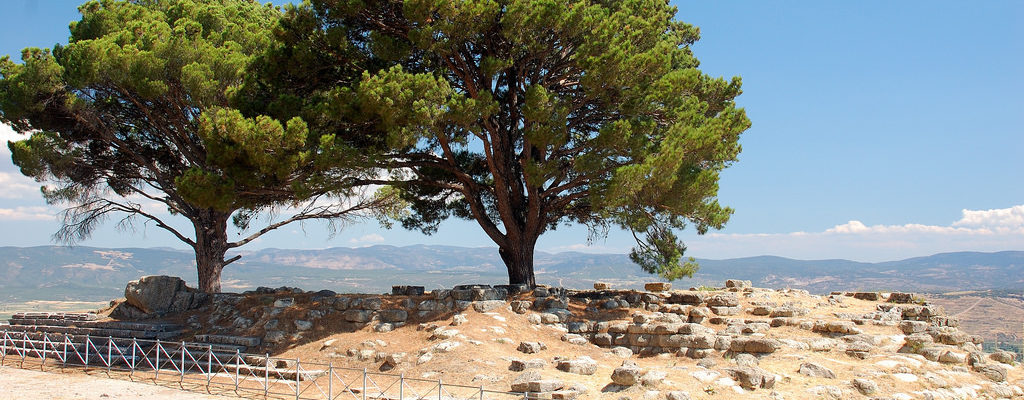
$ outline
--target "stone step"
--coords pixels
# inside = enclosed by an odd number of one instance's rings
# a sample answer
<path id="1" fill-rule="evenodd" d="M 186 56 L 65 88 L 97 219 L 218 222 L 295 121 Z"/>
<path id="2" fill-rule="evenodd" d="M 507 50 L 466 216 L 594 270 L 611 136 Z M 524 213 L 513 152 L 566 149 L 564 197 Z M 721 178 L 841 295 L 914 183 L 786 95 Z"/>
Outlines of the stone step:
<path id="1" fill-rule="evenodd" d="M 225 364 L 223 369 L 234 372 L 237 368 L 239 374 L 250 374 L 259 377 L 267 375 L 272 379 L 277 379 L 289 381 L 293 381 L 297 378 L 300 380 L 313 380 L 328 373 L 323 370 L 302 370 L 300 374 L 293 368 L 281 368 L 251 365 L 247 364 Z"/>
<path id="2" fill-rule="evenodd" d="M 195 336 L 195 340 L 199 342 L 208 343 L 233 345 L 249 347 L 254 347 L 259 346 L 261 342 L 261 338 L 257 337 L 224 335 L 206 334 L 200 334 Z"/>
<path id="3" fill-rule="evenodd" d="M 63 326 L 36 325 L 12 325 L 5 327 L 5 330 L 13 332 L 34 332 L 89 336 L 98 337 L 134 338 L 143 339 L 155 339 L 164 340 L 180 336 L 184 331 L 171 331 L 165 332 L 122 329 L 94 328 Z"/>
<path id="4" fill-rule="evenodd" d="M 236 345 L 216 343 L 201 343 L 203 342 L 195 343 L 187 343 L 187 347 L 191 349 L 210 350 L 215 352 L 235 354 L 236 352 L 244 354 L 248 349 L 247 346 Z"/>
<path id="5" fill-rule="evenodd" d="M 66 320 L 91 321 L 99 319 L 99 316 L 93 313 L 76 313 L 54 312 L 23 312 L 19 313 L 12 314 L 12 319 L 43 319 Z"/>
<path id="6" fill-rule="evenodd" d="M 76 320 L 42 319 L 13 318 L 9 320 L 11 325 L 57 326 L 64 326 L 88 328 L 96 328 L 147 331 L 162 332 L 182 330 L 182 326 L 177 324 L 163 323 L 132 322 L 128 321 L 88 321 Z"/>

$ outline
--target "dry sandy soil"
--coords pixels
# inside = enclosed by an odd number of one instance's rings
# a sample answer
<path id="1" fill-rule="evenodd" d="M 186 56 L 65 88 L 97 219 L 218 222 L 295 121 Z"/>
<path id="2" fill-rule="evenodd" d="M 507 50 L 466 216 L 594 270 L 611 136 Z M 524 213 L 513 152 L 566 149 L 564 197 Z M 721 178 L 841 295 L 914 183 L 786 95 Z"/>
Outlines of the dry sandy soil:
<path id="1" fill-rule="evenodd" d="M 59 371 L 45 372 L 7 367 L 0 367 L 0 400 L 122 400 L 135 399 L 188 400 L 199 399 L 224 400 L 230 397 L 209 395 L 183 391 L 179 389 L 138 382 L 108 378 L 100 374 L 87 374 L 70 371 L 63 373 Z"/>

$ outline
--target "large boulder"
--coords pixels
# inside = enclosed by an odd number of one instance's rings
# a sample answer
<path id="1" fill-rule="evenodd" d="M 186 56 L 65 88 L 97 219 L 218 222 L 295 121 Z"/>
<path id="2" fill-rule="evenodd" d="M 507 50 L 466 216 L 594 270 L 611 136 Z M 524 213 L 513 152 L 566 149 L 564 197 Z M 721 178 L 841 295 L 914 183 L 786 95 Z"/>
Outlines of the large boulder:
<path id="1" fill-rule="evenodd" d="M 126 286 L 125 293 L 126 303 L 148 314 L 162 315 L 170 313 L 182 312 L 199 307 L 207 298 L 207 294 L 186 286 L 185 281 L 178 277 L 166 276 L 146 276 L 130 282 Z"/>

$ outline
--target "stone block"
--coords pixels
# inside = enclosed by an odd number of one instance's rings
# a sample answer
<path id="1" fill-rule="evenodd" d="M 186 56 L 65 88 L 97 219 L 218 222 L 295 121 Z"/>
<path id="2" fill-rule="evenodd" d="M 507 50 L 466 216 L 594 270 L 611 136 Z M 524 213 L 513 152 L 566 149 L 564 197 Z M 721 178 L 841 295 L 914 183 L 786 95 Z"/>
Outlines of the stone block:
<path id="1" fill-rule="evenodd" d="M 394 285 L 396 286 L 392 286 L 392 295 L 415 296 L 419 296 L 424 295 L 425 291 L 424 286 Z"/>
<path id="2" fill-rule="evenodd" d="M 558 361 L 556 368 L 562 371 L 575 374 L 584 375 L 592 375 L 596 372 L 597 366 L 597 362 L 587 356 L 582 356 L 575 359 Z"/>

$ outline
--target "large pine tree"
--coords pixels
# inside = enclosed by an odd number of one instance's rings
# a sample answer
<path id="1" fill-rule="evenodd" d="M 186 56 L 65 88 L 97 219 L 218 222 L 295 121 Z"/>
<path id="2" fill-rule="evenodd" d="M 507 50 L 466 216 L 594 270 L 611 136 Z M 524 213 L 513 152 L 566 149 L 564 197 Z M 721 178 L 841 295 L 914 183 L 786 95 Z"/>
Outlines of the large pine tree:
<path id="1" fill-rule="evenodd" d="M 83 18 L 71 24 L 69 43 L 49 50 L 33 48 L 23 50 L 21 65 L 5 57 L 0 60 L 0 120 L 31 136 L 26 140 L 10 143 L 14 161 L 24 174 L 50 185 L 43 188 L 46 201 L 67 206 L 61 230 L 54 236 L 64 243 L 86 239 L 104 219 L 118 214 L 124 224 L 140 219 L 166 230 L 195 250 L 200 289 L 218 293 L 222 269 L 240 256 L 227 258 L 227 251 L 243 245 L 284 224 L 314 218 L 341 219 L 357 217 L 390 204 L 387 197 L 361 196 L 353 180 L 368 170 L 354 168 L 362 156 L 334 135 L 312 134 L 303 120 L 295 117 L 283 123 L 267 116 L 245 116 L 231 106 L 247 78 L 252 60 L 272 46 L 274 30 L 282 14 L 277 8 L 250 0 L 183 0 L 127 1 L 106 0 L 87 2 L 79 8 Z M 164 215 L 144 206 L 149 202 L 161 203 L 173 218 L 186 218 L 194 232 L 181 231 Z M 246 233 L 235 241 L 228 237 L 229 220 Z M 290 211 L 281 219 L 261 219 L 262 212 Z"/>
<path id="2" fill-rule="evenodd" d="M 273 83 L 286 94 L 278 99 L 308 99 L 301 108 L 320 110 L 327 119 L 374 124 L 393 151 L 380 161 L 392 170 L 391 177 L 377 181 L 395 186 L 414 211 L 401 221 L 405 227 L 433 232 L 440 221 L 453 216 L 476 221 L 487 236 L 497 244 L 512 284 L 534 284 L 533 253 L 540 235 L 564 222 L 587 224 L 597 233 L 613 225 L 633 232 L 638 244 L 630 256 L 647 271 L 672 279 L 693 274 L 695 265 L 682 259 L 685 247 L 673 232 L 692 224 L 698 233 L 721 228 L 733 211 L 717 202 L 719 173 L 738 157 L 738 137 L 751 123 L 733 100 L 741 93 L 739 77 L 728 80 L 703 74 L 690 48 L 699 36 L 698 29 L 675 19 L 676 10 L 663 0 L 594 1 L 548 0 L 466 0 L 346 1 L 316 0 L 290 12 L 282 37 L 288 38 L 281 53 L 303 67 L 287 76 L 311 76 L 314 82 L 286 78 Z M 365 55 L 368 71 L 358 84 L 324 78 L 348 66 L 343 54 Z"/>

